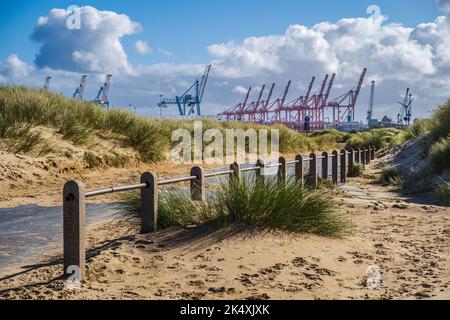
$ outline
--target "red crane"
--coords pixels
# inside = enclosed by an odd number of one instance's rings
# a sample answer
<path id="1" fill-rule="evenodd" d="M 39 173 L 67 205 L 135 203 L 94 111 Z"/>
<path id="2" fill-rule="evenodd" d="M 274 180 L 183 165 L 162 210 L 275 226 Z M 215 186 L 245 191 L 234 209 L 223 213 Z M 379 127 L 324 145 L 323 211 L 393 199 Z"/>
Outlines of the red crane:
<path id="1" fill-rule="evenodd" d="M 250 87 L 243 102 L 225 110 L 217 116 L 221 119 L 228 121 L 236 120 L 247 122 L 254 122 L 262 124 L 268 124 L 281 123 L 293 129 L 301 131 L 306 127 L 305 124 L 307 121 L 309 130 L 317 130 L 329 127 L 336 128 L 343 122 L 350 121 L 354 121 L 354 111 L 356 103 L 367 69 L 364 69 L 355 88 L 340 96 L 328 103 L 336 74 L 333 73 L 329 81 L 329 75 L 326 75 L 317 94 L 311 95 L 312 90 L 316 78 L 313 77 L 308 87 L 306 94 L 299 97 L 289 102 L 285 102 L 290 89 L 291 81 L 289 81 L 281 97 L 272 102 L 271 101 L 275 83 L 272 85 L 266 100 L 261 100 L 265 89 L 265 85 L 263 85 L 256 101 L 247 104 L 251 89 Z M 332 113 L 332 120 L 327 120 L 324 115 Z"/>

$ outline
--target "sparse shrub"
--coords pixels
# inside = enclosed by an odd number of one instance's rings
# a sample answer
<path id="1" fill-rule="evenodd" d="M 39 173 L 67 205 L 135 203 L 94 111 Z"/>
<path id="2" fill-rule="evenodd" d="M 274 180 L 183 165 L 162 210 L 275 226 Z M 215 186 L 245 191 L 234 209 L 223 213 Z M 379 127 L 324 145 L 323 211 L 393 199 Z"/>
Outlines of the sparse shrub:
<path id="1" fill-rule="evenodd" d="M 92 169 L 98 168 L 98 167 L 102 166 L 102 159 L 96 155 L 91 152 L 85 152 L 83 158 L 87 165 L 87 168 Z"/>
<path id="2" fill-rule="evenodd" d="M 349 167 L 348 176 L 351 177 L 360 177 L 363 175 L 364 171 L 364 165 L 359 163 L 356 163 Z"/>
<path id="3" fill-rule="evenodd" d="M 430 151 L 430 164 L 432 168 L 435 173 L 440 173 L 444 170 L 450 168 L 450 136 L 446 137 L 448 138 L 444 138 L 434 144 Z"/>
<path id="4" fill-rule="evenodd" d="M 435 192 L 440 200 L 447 203 L 450 203 L 450 183 L 445 181 L 440 182 L 442 183 L 437 184 L 439 185 L 435 188 Z"/>
<path id="5" fill-rule="evenodd" d="M 433 116 L 431 120 L 431 132 L 432 136 L 436 141 L 446 137 L 450 135 L 450 100 L 442 105 L 435 111 Z"/>
<path id="6" fill-rule="evenodd" d="M 400 175 L 396 169 L 391 167 L 385 167 L 387 168 L 383 168 L 381 172 L 381 176 L 380 180 L 382 184 L 389 185 L 400 185 L 403 183 L 402 179 Z"/>
<path id="7" fill-rule="evenodd" d="M 410 127 L 405 130 L 405 138 L 406 140 L 413 139 L 418 137 L 423 136 L 429 132 L 431 125 L 431 120 L 429 119 L 416 119 Z"/>
<path id="8" fill-rule="evenodd" d="M 352 136 L 348 141 L 346 145 L 347 149 L 363 148 L 367 148 L 372 146 L 379 149 L 394 145 L 400 145 L 404 140 L 401 130 L 390 128 L 384 128 L 382 129 L 374 129 L 369 131 L 357 133 Z"/>

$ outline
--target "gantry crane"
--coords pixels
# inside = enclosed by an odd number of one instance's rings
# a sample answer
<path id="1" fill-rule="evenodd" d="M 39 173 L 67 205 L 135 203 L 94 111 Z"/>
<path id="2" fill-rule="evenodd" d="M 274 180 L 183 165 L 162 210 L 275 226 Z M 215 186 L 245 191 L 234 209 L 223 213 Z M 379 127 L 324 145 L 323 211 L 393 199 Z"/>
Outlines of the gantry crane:
<path id="1" fill-rule="evenodd" d="M 45 82 L 43 90 L 48 92 L 50 84 L 51 78 L 52 78 L 51 76 L 48 76 L 45 78 Z"/>
<path id="2" fill-rule="evenodd" d="M 99 90 L 97 95 L 95 99 L 95 103 L 99 104 L 97 105 L 106 106 L 108 109 L 109 107 L 109 102 L 108 97 L 112 75 L 107 75 L 105 79 L 105 81 L 103 85 Z"/>
<path id="3" fill-rule="evenodd" d="M 76 99 L 82 101 L 83 99 L 84 92 L 87 78 L 87 75 L 83 75 L 81 78 L 80 84 L 79 87 L 77 87 L 73 95 L 73 99 Z"/>
<path id="4" fill-rule="evenodd" d="M 375 85 L 375 81 L 372 81 L 371 84 L 371 91 L 370 95 L 369 106 L 367 114 L 367 121 L 369 125 L 370 123 L 373 115 L 374 97 Z"/>
<path id="5" fill-rule="evenodd" d="M 400 124 L 404 124 L 409 125 L 411 120 L 412 114 L 412 103 L 415 99 L 410 92 L 410 88 L 407 88 L 406 94 L 404 98 L 403 102 L 398 102 L 401 106 L 400 112 L 397 116 L 397 123 Z"/>
<path id="6" fill-rule="evenodd" d="M 201 116 L 201 104 L 209 74 L 210 73 L 211 65 L 207 65 L 205 69 L 204 75 L 202 77 L 201 81 L 197 80 L 191 85 L 187 91 L 180 96 L 177 96 L 173 99 L 165 99 L 161 95 L 161 100 L 158 104 L 158 108 L 167 108 L 167 105 L 177 105 L 180 116 L 187 116 L 195 114 L 198 116 Z"/>

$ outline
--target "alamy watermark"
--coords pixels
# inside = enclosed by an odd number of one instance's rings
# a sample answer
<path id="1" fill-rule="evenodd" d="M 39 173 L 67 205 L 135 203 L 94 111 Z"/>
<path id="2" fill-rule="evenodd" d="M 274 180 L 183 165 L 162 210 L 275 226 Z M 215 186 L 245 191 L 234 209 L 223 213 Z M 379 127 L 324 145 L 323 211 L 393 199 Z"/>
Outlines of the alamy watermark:
<path id="1" fill-rule="evenodd" d="M 171 138 L 172 142 L 176 143 L 170 153 L 170 157 L 171 161 L 177 164 L 220 164 L 224 165 L 234 163 L 254 163 L 259 159 L 269 160 L 278 158 L 280 154 L 279 149 L 280 134 L 278 129 L 257 129 L 250 128 L 246 130 L 240 129 L 225 129 L 224 132 L 215 128 L 204 128 L 202 121 L 195 121 L 193 131 L 183 128 L 173 131 Z"/>
<path id="2" fill-rule="evenodd" d="M 379 290 L 381 287 L 381 279 L 382 281 L 381 274 L 381 269 L 377 266 L 369 266 L 366 271 L 367 275 L 366 285 L 367 289 L 375 290 Z"/>
<path id="3" fill-rule="evenodd" d="M 71 290 L 76 290 L 81 289 L 81 274 L 79 266 L 73 265 L 72 265 L 67 268 L 66 273 L 66 274 L 70 274 L 70 275 L 65 283 L 66 289 Z"/>
<path id="4" fill-rule="evenodd" d="M 66 20 L 66 27 L 70 30 L 80 30 L 81 28 L 81 10 L 80 6 L 72 5 L 67 8 L 68 16 Z"/>

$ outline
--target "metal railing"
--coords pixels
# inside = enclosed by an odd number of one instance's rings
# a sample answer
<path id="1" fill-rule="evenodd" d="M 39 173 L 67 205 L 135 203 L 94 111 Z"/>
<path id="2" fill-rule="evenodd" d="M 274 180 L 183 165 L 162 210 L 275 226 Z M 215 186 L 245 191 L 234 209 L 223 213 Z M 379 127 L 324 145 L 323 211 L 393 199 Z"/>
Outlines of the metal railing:
<path id="1" fill-rule="evenodd" d="M 157 230 L 158 222 L 158 187 L 185 182 L 189 182 L 191 199 L 195 201 L 205 201 L 205 179 L 208 178 L 228 175 L 230 180 L 240 179 L 242 173 L 255 172 L 255 177 L 259 182 L 264 176 L 261 171 L 267 168 L 277 168 L 278 183 L 287 183 L 288 165 L 295 165 L 294 175 L 297 182 L 317 188 L 319 178 L 317 172 L 318 162 L 321 162 L 321 179 L 328 180 L 330 176 L 335 184 L 346 182 L 348 171 L 355 163 L 369 164 L 371 160 L 375 159 L 375 148 L 371 147 L 366 149 L 346 150 L 327 152 L 322 152 L 319 156 L 314 152 L 307 156 L 297 155 L 294 160 L 288 161 L 283 157 L 279 158 L 277 163 L 270 163 L 266 165 L 262 159 L 257 161 L 255 165 L 248 168 L 243 168 L 237 163 L 231 164 L 229 170 L 206 173 L 201 167 L 196 166 L 191 169 L 189 176 L 158 181 L 157 174 L 153 172 L 146 172 L 141 175 L 140 183 L 136 184 L 104 188 L 85 192 L 85 185 L 79 181 L 69 181 L 64 185 L 63 196 L 63 229 L 64 251 L 64 272 L 66 276 L 74 266 L 78 267 L 80 280 L 85 277 L 85 218 L 86 214 L 85 199 L 106 194 L 135 190 L 141 190 L 141 210 L 140 214 L 141 224 L 141 233 L 148 233 Z M 309 173 L 305 175 L 304 166 L 306 162 L 309 166 Z M 331 177 L 329 173 L 329 160 L 331 160 Z"/>

